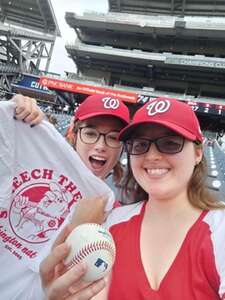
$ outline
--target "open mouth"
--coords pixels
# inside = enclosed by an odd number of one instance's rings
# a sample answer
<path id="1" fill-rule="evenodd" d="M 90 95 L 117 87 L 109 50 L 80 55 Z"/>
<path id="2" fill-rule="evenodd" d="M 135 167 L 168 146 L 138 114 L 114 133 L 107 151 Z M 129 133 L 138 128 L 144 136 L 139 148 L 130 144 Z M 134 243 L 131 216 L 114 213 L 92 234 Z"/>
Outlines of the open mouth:
<path id="1" fill-rule="evenodd" d="M 91 156 L 90 155 L 89 160 L 91 164 L 94 169 L 98 169 L 104 166 L 107 160 L 99 157 L 95 157 Z"/>

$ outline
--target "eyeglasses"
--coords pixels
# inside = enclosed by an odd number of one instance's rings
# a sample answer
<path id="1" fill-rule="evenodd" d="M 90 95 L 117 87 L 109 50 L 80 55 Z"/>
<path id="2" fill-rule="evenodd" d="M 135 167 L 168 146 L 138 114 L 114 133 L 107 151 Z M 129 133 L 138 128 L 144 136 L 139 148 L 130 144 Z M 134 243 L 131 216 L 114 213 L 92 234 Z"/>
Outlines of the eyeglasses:
<path id="1" fill-rule="evenodd" d="M 182 151 L 184 145 L 185 139 L 183 136 L 173 135 L 175 136 L 170 135 L 172 136 L 165 136 L 154 139 L 139 138 L 135 138 L 128 140 L 125 142 L 125 146 L 127 151 L 130 155 L 140 155 L 145 153 L 149 151 L 151 145 L 153 142 L 159 152 L 167 154 L 174 154 L 178 153 Z"/>
<path id="2" fill-rule="evenodd" d="M 122 142 L 118 140 L 119 131 L 111 131 L 107 133 L 100 133 L 97 129 L 90 127 L 80 127 L 78 129 L 80 133 L 80 138 L 83 143 L 88 144 L 95 144 L 99 140 L 100 136 L 103 136 L 104 137 L 104 141 L 107 146 L 113 148 L 118 148 L 122 146 Z"/>

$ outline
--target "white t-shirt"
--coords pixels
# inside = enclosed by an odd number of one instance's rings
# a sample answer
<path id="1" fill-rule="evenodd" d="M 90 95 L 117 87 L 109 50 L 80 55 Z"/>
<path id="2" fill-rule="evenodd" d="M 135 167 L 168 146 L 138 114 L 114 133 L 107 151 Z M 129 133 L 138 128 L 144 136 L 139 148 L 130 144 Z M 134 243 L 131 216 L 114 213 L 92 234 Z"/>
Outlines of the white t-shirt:
<path id="1" fill-rule="evenodd" d="M 88 198 L 104 194 L 108 195 L 109 199 L 106 210 L 110 210 L 113 206 L 114 196 L 109 187 L 86 167 L 74 150 L 56 130 L 53 125 L 45 121 L 33 128 L 22 122 L 13 120 L 14 108 L 14 103 L 2 101 L 0 105 L 0 260 L 1 270 L 0 283 L 1 299 L 8 300 L 39 300 L 43 299 L 38 272 L 40 263 L 47 254 L 56 236 L 65 224 L 69 222 L 77 202 L 82 198 Z"/>

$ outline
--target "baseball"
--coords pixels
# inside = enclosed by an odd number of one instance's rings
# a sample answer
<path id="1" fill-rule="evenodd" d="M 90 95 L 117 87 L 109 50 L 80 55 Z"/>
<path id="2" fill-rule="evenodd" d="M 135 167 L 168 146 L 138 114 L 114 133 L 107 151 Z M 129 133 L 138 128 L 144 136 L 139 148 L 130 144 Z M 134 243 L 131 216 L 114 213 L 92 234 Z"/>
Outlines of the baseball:
<path id="1" fill-rule="evenodd" d="M 85 261 L 87 265 L 87 271 L 83 278 L 84 281 L 89 282 L 97 280 L 105 276 L 111 269 L 113 265 L 115 258 L 116 251 L 115 244 L 113 240 L 112 236 L 108 230 L 101 226 L 97 224 L 91 223 L 86 223 L 76 227 L 69 235 L 66 240 L 66 242 L 71 248 L 70 252 L 64 261 L 66 267 L 70 268 L 74 265 L 82 261 Z"/>

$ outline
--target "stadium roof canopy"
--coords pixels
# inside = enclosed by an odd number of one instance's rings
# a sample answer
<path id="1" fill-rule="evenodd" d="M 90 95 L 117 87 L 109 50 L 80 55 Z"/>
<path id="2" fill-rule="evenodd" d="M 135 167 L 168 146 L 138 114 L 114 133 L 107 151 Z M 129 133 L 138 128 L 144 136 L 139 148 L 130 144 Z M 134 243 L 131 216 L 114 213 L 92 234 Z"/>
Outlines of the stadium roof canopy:
<path id="1" fill-rule="evenodd" d="M 53 8 L 51 4 L 50 0 L 0 0 L 0 20 L 4 23 L 12 24 L 18 26 L 29 29 L 55 35 L 60 36 L 60 32 L 54 12 Z"/>
<path id="2" fill-rule="evenodd" d="M 185 15 L 196 15 L 201 16 L 199 15 L 210 16 L 225 16 L 225 7 L 224 0 L 211 1 L 207 0 L 146 0 L 108 0 L 109 6 L 110 11 L 130 13 L 159 14 Z"/>
<path id="3" fill-rule="evenodd" d="M 65 18 L 68 25 L 76 30 L 78 27 L 81 34 L 85 34 L 91 31 L 101 31 L 101 33 L 105 32 L 109 35 L 111 32 L 129 34 L 135 35 L 134 34 L 161 36 L 176 36 L 204 38 L 217 38 L 224 39 L 225 31 L 225 17 L 215 17 L 191 16 L 183 16 L 185 17 L 166 15 L 149 16 L 142 14 L 142 15 L 122 13 L 107 13 L 107 14 L 92 12 L 84 12 L 82 16 L 71 12 L 66 12 Z"/>
<path id="4" fill-rule="evenodd" d="M 93 45 L 110 46 L 116 47 L 122 49 L 139 49 L 151 52 L 171 52 L 175 54 L 182 54 L 186 55 L 191 54 L 207 55 L 211 57 L 224 57 L 225 39 L 224 41 L 225 31 L 225 17 L 185 16 L 184 17 L 174 16 L 168 16 L 164 15 L 152 16 L 121 13 L 112 13 L 105 14 L 84 12 L 82 16 L 73 13 L 67 12 L 65 18 L 69 26 L 75 30 L 79 39 L 84 43 Z"/>

